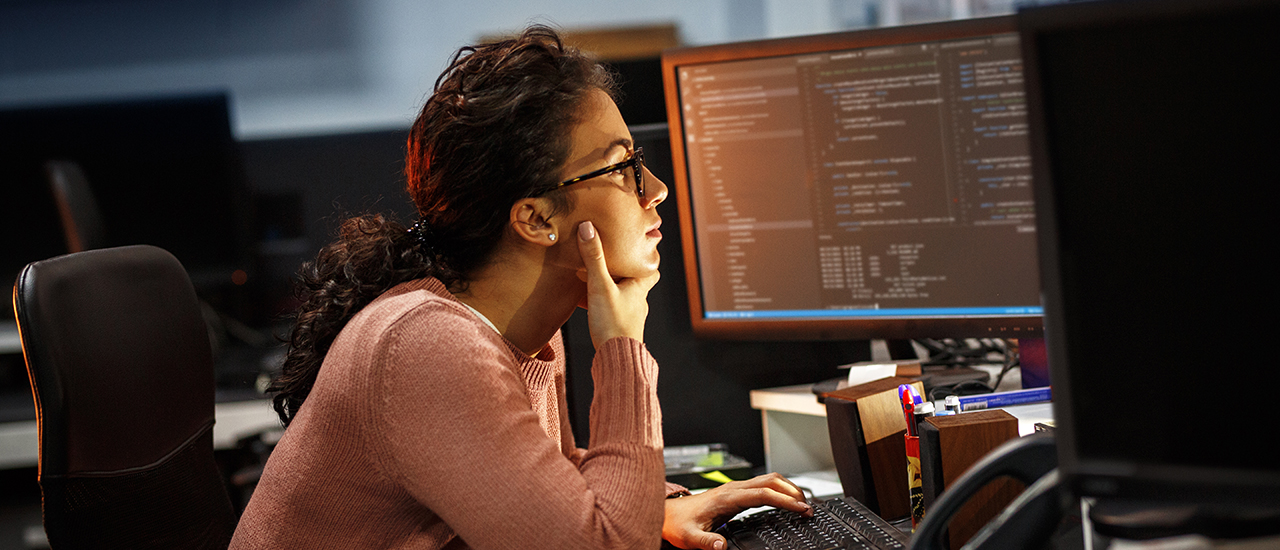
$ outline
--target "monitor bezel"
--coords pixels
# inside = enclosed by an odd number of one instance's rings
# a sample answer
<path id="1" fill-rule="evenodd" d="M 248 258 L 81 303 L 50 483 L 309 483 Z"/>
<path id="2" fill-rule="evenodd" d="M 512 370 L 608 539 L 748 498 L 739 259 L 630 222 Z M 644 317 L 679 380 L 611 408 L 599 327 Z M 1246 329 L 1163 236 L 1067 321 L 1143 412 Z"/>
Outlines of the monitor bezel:
<path id="1" fill-rule="evenodd" d="M 1024 8 L 1017 15 L 1023 53 L 1031 147 L 1042 295 L 1044 310 L 1044 335 L 1054 396 L 1055 436 L 1063 485 L 1072 498 L 1090 498 L 1152 504 L 1210 504 L 1229 507 L 1263 505 L 1280 508 L 1280 474 L 1273 471 L 1162 464 L 1148 461 L 1110 459 L 1081 455 L 1080 441 L 1085 435 L 1072 420 L 1085 411 L 1075 405 L 1083 390 L 1072 382 L 1073 349 L 1079 345 L 1066 331 L 1068 313 L 1065 308 L 1063 266 L 1059 260 L 1061 234 L 1051 139 L 1049 135 L 1041 65 L 1038 53 L 1037 35 L 1091 26 L 1175 18 L 1192 18 L 1225 10 L 1271 5 L 1267 0 L 1225 0 L 1219 6 L 1191 0 L 1169 0 L 1156 4 L 1133 1 L 1051 5 Z M 1261 452 L 1249 442 L 1241 442 L 1241 452 Z"/>
<path id="2" fill-rule="evenodd" d="M 662 53 L 662 69 L 672 153 L 674 195 L 677 199 L 692 329 L 697 337 L 737 340 L 836 340 L 936 338 L 1029 338 L 1042 336 L 1041 315 L 844 318 L 795 320 L 768 318 L 707 319 L 703 304 L 692 207 L 677 76 L 679 68 L 686 65 L 733 61 L 955 39 L 985 35 L 1017 33 L 1015 16 L 998 16 L 906 26 L 879 28 L 826 34 L 669 49 Z"/>

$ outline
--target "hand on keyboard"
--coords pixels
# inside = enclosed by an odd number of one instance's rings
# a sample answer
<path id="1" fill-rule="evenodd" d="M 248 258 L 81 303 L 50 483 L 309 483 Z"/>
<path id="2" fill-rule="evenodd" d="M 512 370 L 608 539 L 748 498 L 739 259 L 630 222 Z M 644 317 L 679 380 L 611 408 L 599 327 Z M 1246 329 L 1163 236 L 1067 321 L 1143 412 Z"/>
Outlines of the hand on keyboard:
<path id="1" fill-rule="evenodd" d="M 741 550 L 840 550 L 848 549 L 867 550 L 904 550 L 907 546 L 911 537 L 893 527 L 856 500 L 845 497 L 814 503 L 812 515 L 806 517 L 780 510 L 770 510 L 732 521 L 718 530 L 730 540 L 730 548 Z"/>
<path id="2" fill-rule="evenodd" d="M 743 510 L 761 506 L 773 506 L 794 512 L 806 517 L 813 515 L 813 510 L 805 500 L 803 492 L 784 477 L 775 473 L 759 476 L 748 480 L 730 482 L 699 494 L 667 500 L 662 537 L 676 547 L 688 549 L 722 550 L 728 546 L 723 535 L 712 530 Z"/>

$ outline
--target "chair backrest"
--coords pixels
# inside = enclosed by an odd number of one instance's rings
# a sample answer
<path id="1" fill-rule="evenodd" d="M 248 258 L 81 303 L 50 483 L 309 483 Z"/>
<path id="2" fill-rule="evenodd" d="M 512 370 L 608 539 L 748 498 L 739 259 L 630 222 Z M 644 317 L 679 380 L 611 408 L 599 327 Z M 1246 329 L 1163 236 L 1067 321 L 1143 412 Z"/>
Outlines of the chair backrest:
<path id="1" fill-rule="evenodd" d="M 179 261 L 164 250 L 149 246 L 130 246 L 75 253 L 29 264 L 19 275 L 13 294 L 24 355 L 36 401 L 40 440 L 39 471 L 45 528 L 53 548 L 227 548 L 237 518 L 213 456 L 214 377 L 209 338 L 191 282 Z"/>

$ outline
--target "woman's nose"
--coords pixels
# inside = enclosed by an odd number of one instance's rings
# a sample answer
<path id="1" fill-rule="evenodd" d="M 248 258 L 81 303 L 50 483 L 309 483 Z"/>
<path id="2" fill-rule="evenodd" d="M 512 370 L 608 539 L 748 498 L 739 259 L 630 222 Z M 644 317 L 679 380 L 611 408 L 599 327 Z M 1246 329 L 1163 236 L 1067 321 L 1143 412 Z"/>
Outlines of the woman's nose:
<path id="1" fill-rule="evenodd" d="M 645 166 L 645 180 L 644 195 L 641 199 L 642 205 L 647 209 L 655 207 L 666 199 L 669 191 L 667 185 L 658 178 Z"/>

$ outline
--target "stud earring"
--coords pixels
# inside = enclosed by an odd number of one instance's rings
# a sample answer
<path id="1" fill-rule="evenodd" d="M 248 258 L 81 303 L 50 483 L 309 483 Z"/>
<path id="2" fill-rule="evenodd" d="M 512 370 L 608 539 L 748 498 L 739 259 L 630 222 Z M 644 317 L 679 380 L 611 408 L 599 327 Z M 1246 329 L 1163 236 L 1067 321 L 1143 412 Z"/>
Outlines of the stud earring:
<path id="1" fill-rule="evenodd" d="M 556 235 L 554 234 L 549 234 L 549 238 L 551 241 L 555 241 L 556 239 Z"/>

